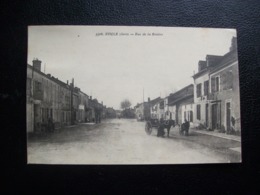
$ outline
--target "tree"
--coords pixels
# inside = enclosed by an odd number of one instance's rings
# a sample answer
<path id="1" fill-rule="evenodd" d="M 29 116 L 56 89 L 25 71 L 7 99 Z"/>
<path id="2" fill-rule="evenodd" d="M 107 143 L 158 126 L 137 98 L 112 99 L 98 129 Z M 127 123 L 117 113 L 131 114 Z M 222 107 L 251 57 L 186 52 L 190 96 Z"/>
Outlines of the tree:
<path id="1" fill-rule="evenodd" d="M 128 108 L 130 108 L 131 104 L 131 102 L 127 99 L 126 99 L 122 101 L 121 104 L 121 108 L 124 110 Z"/>

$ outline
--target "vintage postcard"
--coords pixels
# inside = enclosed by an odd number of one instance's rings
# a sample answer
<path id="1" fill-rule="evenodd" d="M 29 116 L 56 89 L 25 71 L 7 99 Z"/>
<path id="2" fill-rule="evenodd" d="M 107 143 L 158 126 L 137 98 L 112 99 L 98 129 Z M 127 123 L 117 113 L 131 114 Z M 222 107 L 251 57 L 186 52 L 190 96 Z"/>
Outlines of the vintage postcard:
<path id="1" fill-rule="evenodd" d="M 236 29 L 165 27 L 116 26 L 28 26 L 27 93 L 27 159 L 29 164 L 161 164 L 230 163 L 242 163 L 241 152 L 241 133 L 239 73 L 237 50 L 237 36 Z"/>

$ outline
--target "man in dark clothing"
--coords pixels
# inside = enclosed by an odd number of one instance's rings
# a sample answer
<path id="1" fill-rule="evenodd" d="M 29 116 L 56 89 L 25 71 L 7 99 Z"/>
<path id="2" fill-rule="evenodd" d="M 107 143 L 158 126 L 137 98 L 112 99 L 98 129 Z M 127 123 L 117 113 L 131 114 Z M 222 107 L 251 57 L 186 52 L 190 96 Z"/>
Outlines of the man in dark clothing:
<path id="1" fill-rule="evenodd" d="M 164 131 L 164 121 L 161 117 L 158 128 L 157 137 L 164 137 L 165 132 Z"/>
<path id="2" fill-rule="evenodd" d="M 185 133 L 183 134 L 187 136 L 188 135 L 190 126 L 189 121 L 188 122 L 185 118 L 185 122 L 183 123 L 183 127 L 182 131 Z"/>

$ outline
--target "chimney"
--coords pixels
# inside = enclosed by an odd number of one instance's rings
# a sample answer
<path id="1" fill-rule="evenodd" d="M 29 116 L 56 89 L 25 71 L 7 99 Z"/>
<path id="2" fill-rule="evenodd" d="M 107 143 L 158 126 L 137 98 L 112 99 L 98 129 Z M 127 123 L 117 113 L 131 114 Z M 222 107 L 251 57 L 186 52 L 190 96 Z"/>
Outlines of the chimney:
<path id="1" fill-rule="evenodd" d="M 150 97 L 148 97 L 148 102 L 150 102 Z"/>
<path id="2" fill-rule="evenodd" d="M 90 96 L 90 100 L 92 100 L 92 96 Z"/>
<path id="3" fill-rule="evenodd" d="M 231 44 L 230 51 L 236 50 L 237 48 L 237 38 L 236 37 L 232 37 Z"/>
<path id="4" fill-rule="evenodd" d="M 67 79 L 67 84 L 68 86 L 69 82 Z"/>
<path id="5" fill-rule="evenodd" d="M 40 71 L 41 71 L 41 61 L 36 58 L 32 61 L 34 69 Z"/>
<path id="6" fill-rule="evenodd" d="M 206 61 L 204 61 L 200 60 L 198 63 L 198 72 L 202 71 L 202 70 L 206 69 L 207 65 Z"/>

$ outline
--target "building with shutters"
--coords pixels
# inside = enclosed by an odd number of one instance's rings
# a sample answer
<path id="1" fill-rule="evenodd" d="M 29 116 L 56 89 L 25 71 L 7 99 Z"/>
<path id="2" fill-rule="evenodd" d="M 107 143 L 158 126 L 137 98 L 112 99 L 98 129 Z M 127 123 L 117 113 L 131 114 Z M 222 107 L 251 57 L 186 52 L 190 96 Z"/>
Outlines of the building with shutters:
<path id="1" fill-rule="evenodd" d="M 44 74 L 41 70 L 41 61 L 34 58 L 32 66 L 28 64 L 27 67 L 27 90 L 26 94 L 27 98 L 27 113 L 27 132 L 33 132 L 42 130 L 47 127 L 48 119 L 51 118 L 56 128 L 59 127 L 71 124 L 71 93 L 70 86 L 49 74 Z"/>
<path id="2" fill-rule="evenodd" d="M 240 134 L 241 130 L 240 119 L 240 104 L 239 81 L 238 61 L 237 52 L 237 48 L 236 39 L 237 38 L 233 37 L 231 45 L 229 52 L 222 56 L 217 56 L 207 55 L 205 61 L 200 61 L 198 65 L 198 74 L 193 75 L 194 83 L 194 111 L 194 120 L 197 126 L 201 128 L 206 128 L 210 130 L 218 130 L 219 132 L 223 132 L 233 134 Z"/>

